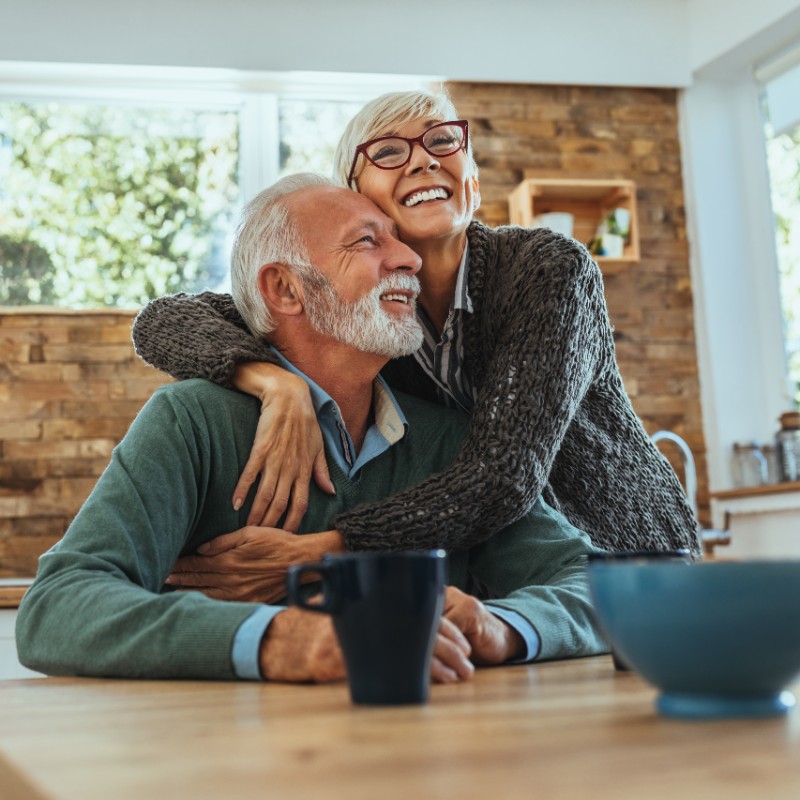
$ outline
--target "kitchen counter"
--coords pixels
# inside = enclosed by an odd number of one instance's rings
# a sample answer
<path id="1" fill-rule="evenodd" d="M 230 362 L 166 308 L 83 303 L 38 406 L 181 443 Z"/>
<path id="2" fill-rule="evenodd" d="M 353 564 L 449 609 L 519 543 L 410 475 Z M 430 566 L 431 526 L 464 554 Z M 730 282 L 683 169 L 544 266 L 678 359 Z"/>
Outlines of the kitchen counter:
<path id="1" fill-rule="evenodd" d="M 25 592 L 32 582 L 33 578 L 13 578 L 9 579 L 0 579 L 0 680 L 39 676 L 40 674 L 27 669 L 18 662 L 14 630 L 15 626 L 16 610 Z"/>
<path id="2" fill-rule="evenodd" d="M 730 546 L 719 547 L 715 554 L 740 558 L 800 558 L 800 482 L 787 482 L 760 486 L 735 489 L 712 493 L 712 517 L 716 528 L 726 529 L 731 536 Z"/>

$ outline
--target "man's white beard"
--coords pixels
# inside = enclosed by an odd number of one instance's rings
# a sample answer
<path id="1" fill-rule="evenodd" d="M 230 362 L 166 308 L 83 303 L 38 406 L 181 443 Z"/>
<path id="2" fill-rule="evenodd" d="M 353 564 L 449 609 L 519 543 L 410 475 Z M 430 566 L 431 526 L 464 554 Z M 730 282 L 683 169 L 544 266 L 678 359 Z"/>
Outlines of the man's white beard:
<path id="1" fill-rule="evenodd" d="M 411 275 L 395 273 L 382 280 L 375 288 L 354 302 L 343 299 L 326 276 L 316 269 L 311 275 L 303 277 L 306 315 L 313 329 L 322 334 L 367 353 L 374 353 L 392 358 L 413 353 L 421 346 L 423 339 L 422 329 L 414 315 L 391 316 L 381 307 L 380 296 L 388 292 L 402 290 L 414 292 L 414 298 L 409 300 L 410 307 L 414 310 L 420 287 L 418 279 Z"/>

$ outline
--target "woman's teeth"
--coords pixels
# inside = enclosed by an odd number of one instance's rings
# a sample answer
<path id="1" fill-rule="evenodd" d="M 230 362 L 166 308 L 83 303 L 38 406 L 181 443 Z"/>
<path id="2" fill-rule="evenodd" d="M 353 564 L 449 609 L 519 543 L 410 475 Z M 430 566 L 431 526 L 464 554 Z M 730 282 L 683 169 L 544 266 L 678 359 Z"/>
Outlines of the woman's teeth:
<path id="1" fill-rule="evenodd" d="M 418 192 L 408 197 L 403 204 L 407 207 L 412 207 L 424 202 L 437 199 L 447 199 L 448 196 L 446 190 L 441 188 L 434 189 Z"/>

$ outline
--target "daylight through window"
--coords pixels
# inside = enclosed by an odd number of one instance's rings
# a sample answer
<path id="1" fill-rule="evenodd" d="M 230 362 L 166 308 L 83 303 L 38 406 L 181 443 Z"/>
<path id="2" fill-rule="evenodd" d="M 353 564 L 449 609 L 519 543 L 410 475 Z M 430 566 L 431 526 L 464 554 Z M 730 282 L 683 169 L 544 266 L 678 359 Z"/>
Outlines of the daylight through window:
<path id="1" fill-rule="evenodd" d="M 775 230 L 789 378 L 794 386 L 795 403 L 800 405 L 800 63 L 780 72 L 765 83 L 763 96 L 765 117 L 765 130 L 772 205 L 775 222 Z"/>
<path id="2" fill-rule="evenodd" d="M 41 305 L 79 309 L 97 307 L 138 308 L 155 296 L 169 292 L 229 289 L 228 264 L 232 230 L 241 205 L 280 176 L 306 170 L 331 174 L 334 147 L 346 124 L 366 100 L 398 85 L 390 85 L 331 82 L 320 89 L 286 84 L 259 74 L 239 88 L 232 88 L 227 74 L 217 87 L 204 75 L 200 92 L 171 82 L 169 92 L 162 94 L 154 81 L 131 92 L 129 80 L 116 95 L 108 80 L 97 89 L 84 76 L 59 96 L 59 85 L 29 91 L 27 85 L 9 90 L 0 77 L 0 306 Z"/>

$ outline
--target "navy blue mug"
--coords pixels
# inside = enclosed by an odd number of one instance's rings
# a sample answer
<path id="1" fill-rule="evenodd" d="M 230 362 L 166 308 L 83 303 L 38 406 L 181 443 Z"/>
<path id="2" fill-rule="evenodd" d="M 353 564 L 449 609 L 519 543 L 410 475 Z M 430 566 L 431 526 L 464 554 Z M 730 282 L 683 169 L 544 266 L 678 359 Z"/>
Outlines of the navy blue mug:
<path id="1" fill-rule="evenodd" d="M 368 552 L 325 556 L 321 562 L 290 566 L 287 578 L 287 592 L 290 603 L 306 610 L 330 614 L 344 656 L 352 701 L 358 704 L 416 704 L 428 702 L 431 662 L 443 606 L 448 557 L 443 550 L 417 552 Z M 321 578 L 322 597 L 311 602 L 302 587 L 302 578 L 310 572 Z"/>

